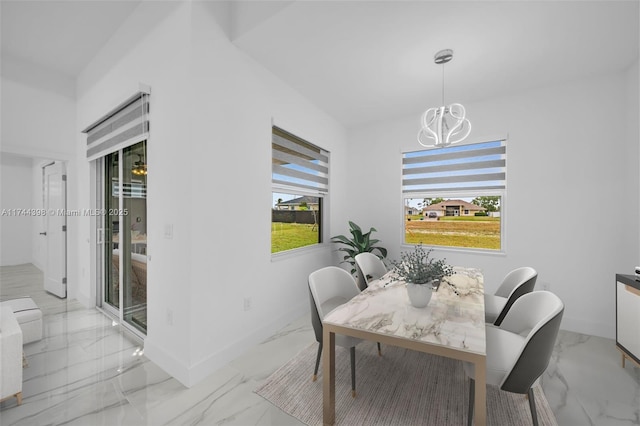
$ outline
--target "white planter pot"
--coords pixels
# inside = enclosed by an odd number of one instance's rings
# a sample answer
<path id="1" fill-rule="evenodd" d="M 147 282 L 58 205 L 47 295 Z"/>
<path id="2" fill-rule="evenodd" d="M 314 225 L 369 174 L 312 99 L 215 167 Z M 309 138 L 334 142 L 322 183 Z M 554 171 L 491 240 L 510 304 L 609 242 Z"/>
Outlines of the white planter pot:
<path id="1" fill-rule="evenodd" d="M 412 306 L 420 308 L 427 306 L 432 296 L 433 291 L 432 287 L 432 283 L 420 284 L 407 283 L 406 287 L 409 298 Z"/>

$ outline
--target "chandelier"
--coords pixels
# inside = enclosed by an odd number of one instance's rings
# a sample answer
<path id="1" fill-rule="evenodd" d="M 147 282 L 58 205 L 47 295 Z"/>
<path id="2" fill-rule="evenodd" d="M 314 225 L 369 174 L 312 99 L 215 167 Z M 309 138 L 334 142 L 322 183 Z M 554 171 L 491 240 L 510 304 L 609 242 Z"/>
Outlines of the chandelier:
<path id="1" fill-rule="evenodd" d="M 449 105 L 445 105 L 444 98 L 444 64 L 450 61 L 453 56 L 453 51 L 449 49 L 438 51 L 433 59 L 436 64 L 442 64 L 442 106 L 428 109 L 421 117 L 421 129 L 418 134 L 418 142 L 425 147 L 443 147 L 463 141 L 470 134 L 471 127 L 469 120 L 465 118 L 466 112 L 464 106 L 458 103 L 454 103 Z"/>
<path id="2" fill-rule="evenodd" d="M 146 176 L 147 174 L 147 164 L 144 162 L 141 154 L 137 154 L 139 157 L 139 161 L 134 162 L 134 166 L 132 169 L 132 174 L 136 175 L 137 176 Z"/>

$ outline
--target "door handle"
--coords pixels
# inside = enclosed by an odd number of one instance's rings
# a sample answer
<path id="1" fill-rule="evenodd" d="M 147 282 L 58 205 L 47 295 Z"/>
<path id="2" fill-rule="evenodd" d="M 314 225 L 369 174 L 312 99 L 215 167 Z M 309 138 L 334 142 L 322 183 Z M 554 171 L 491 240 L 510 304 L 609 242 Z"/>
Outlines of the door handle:
<path id="1" fill-rule="evenodd" d="M 46 237 L 47 233 L 45 232 L 41 232 L 38 234 L 43 235 L 45 235 Z"/>

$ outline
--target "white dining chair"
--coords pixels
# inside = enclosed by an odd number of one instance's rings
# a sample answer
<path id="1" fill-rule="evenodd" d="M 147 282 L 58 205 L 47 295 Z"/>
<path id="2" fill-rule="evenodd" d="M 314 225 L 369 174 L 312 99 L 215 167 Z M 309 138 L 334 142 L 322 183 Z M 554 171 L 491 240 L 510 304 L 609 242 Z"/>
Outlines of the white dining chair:
<path id="1" fill-rule="evenodd" d="M 516 300 L 499 327 L 489 324 L 485 326 L 486 332 L 486 384 L 498 386 L 503 391 L 528 395 L 531 413 L 534 426 L 538 424 L 532 387 L 547 368 L 555 343 L 564 310 L 563 302 L 553 293 L 545 291 L 527 293 Z M 464 362 L 464 370 L 470 381 L 468 424 L 472 424 L 475 390 L 475 369 L 474 364 Z"/>
<path id="2" fill-rule="evenodd" d="M 538 274 L 536 270 L 530 267 L 522 267 L 509 272 L 505 277 L 494 295 L 485 294 L 485 322 L 499 326 L 503 319 L 515 301 L 524 294 L 531 292 L 534 288 Z"/>
<path id="3" fill-rule="evenodd" d="M 329 266 L 316 271 L 310 274 L 308 280 L 310 292 L 311 317 L 316 339 L 319 344 L 314 372 L 311 380 L 316 381 L 323 345 L 323 336 L 322 319 L 335 308 L 349 301 L 360 292 L 353 277 L 346 270 L 333 266 Z M 355 366 L 355 346 L 362 341 L 353 337 L 335 334 L 335 344 L 350 349 L 351 364 L 352 396 L 356 397 Z"/>
<path id="4" fill-rule="evenodd" d="M 374 280 L 379 279 L 387 273 L 387 269 L 383 261 L 373 253 L 367 252 L 357 254 L 354 258 L 358 275 L 361 278 L 359 286 L 361 291 L 367 288 L 369 283 Z"/>
<path id="5" fill-rule="evenodd" d="M 363 291 L 367 288 L 369 283 L 377 279 L 379 279 L 387 273 L 387 269 L 383 261 L 377 256 L 369 252 L 357 254 L 354 259 L 356 264 L 356 268 L 359 279 L 357 283 L 360 290 Z M 377 343 L 378 355 L 382 357 L 381 345 L 378 341 Z"/>

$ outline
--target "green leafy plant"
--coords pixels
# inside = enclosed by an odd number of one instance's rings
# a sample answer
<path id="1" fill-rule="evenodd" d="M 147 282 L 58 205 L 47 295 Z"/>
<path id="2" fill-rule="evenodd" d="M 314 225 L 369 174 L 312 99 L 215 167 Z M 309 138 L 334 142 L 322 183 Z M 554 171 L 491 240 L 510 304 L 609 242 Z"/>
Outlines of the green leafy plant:
<path id="1" fill-rule="evenodd" d="M 378 232 L 375 228 L 371 227 L 368 233 L 364 233 L 358 225 L 351 221 L 349 222 L 351 238 L 341 235 L 335 236 L 331 238 L 332 242 L 342 244 L 346 246 L 338 249 L 338 251 L 342 251 L 346 253 L 341 263 L 348 263 L 352 266 L 351 273 L 355 274 L 356 270 L 355 263 L 355 256 L 364 252 L 372 252 L 376 251 L 380 254 L 373 253 L 382 259 L 387 256 L 387 250 L 388 249 L 374 245 L 381 240 L 371 238 L 372 232 Z"/>
<path id="2" fill-rule="evenodd" d="M 453 274 L 453 268 L 446 263 L 446 259 L 435 259 L 430 257 L 432 249 L 425 251 L 421 244 L 417 244 L 413 252 L 401 252 L 401 261 L 391 261 L 395 272 L 401 280 L 416 284 L 426 284 L 435 280 L 440 280 L 445 277 Z"/>

